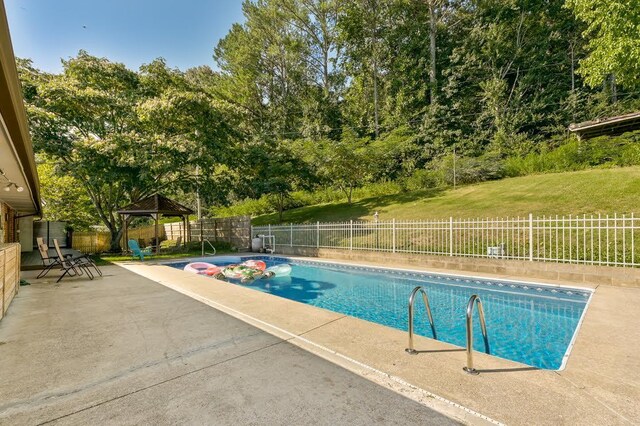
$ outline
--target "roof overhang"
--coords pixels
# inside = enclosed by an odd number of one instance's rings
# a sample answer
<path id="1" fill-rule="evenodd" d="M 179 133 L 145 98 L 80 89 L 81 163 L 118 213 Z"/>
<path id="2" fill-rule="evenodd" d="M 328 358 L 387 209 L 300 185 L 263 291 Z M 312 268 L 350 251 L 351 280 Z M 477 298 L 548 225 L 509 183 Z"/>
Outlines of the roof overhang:
<path id="1" fill-rule="evenodd" d="M 5 180 L 0 178 L 0 201 L 4 202 L 21 214 L 40 214 L 41 210 L 40 190 L 36 164 L 29 132 L 21 87 L 18 76 L 4 5 L 0 0 L 0 166 L 9 180 L 24 188 L 23 192 L 16 192 L 15 187 L 10 191 L 3 191 Z"/>
<path id="2" fill-rule="evenodd" d="M 569 131 L 575 134 L 581 139 L 588 139 L 600 136 L 607 135 L 613 136 L 640 129 L 640 112 L 590 121 L 577 124 L 570 124 Z"/>

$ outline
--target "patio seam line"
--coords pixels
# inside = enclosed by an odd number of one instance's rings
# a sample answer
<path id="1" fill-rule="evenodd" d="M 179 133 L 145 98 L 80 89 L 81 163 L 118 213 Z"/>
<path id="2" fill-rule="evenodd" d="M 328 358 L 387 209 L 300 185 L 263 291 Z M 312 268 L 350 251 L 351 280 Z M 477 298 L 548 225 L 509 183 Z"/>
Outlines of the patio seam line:
<path id="1" fill-rule="evenodd" d="M 332 320 L 330 320 L 322 324 L 305 331 L 301 333 L 297 334 L 297 336 L 302 336 L 316 330 L 325 326 L 332 323 L 347 317 L 347 315 L 341 315 L 341 316 Z M 292 337 L 286 340 L 294 339 L 294 337 Z"/>
<path id="2" fill-rule="evenodd" d="M 100 406 L 126 397 L 181 378 L 203 371 L 209 368 L 215 367 L 234 360 L 274 347 L 283 343 L 288 343 L 293 337 L 288 339 L 284 339 L 256 349 L 235 356 L 209 365 L 204 366 L 170 378 L 152 384 L 129 392 L 121 395 L 116 396 L 104 401 L 100 402 L 94 404 L 60 416 L 37 423 L 38 426 L 48 424 Z"/>
<path id="3" fill-rule="evenodd" d="M 632 425 L 636 424 L 621 414 L 604 402 L 602 401 L 594 395 L 587 391 L 588 388 L 586 386 L 582 386 L 574 382 L 562 374 L 561 375 L 562 371 L 552 371 L 562 379 L 578 390 L 594 400 L 599 404 L 605 408 L 624 421 Z"/>

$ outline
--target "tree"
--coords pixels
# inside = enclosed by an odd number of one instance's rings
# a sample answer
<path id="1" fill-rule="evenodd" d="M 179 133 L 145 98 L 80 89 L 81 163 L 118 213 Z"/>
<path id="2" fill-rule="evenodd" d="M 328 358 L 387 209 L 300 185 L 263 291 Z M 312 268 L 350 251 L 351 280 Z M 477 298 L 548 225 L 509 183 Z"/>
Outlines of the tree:
<path id="1" fill-rule="evenodd" d="M 366 148 L 369 142 L 368 138 L 359 138 L 353 130 L 347 128 L 343 130 L 341 140 L 337 141 L 327 139 L 318 141 L 309 142 L 303 145 L 303 149 L 308 153 L 307 160 L 317 172 L 319 178 L 343 192 L 350 205 L 352 202 L 353 189 L 363 185 L 370 178 L 370 168 L 375 162 L 372 156 L 372 152 Z"/>
<path id="2" fill-rule="evenodd" d="M 619 1 L 611 0 L 567 0 L 567 6 L 571 8 L 577 18 L 585 22 L 587 27 L 583 34 L 588 41 L 587 48 L 589 52 L 588 56 L 580 61 L 579 73 L 585 77 L 586 83 L 592 87 L 600 86 L 608 79 L 612 79 L 613 84 L 619 84 L 626 88 L 631 89 L 640 86 L 640 0 Z"/>
<path id="3" fill-rule="evenodd" d="M 295 154 L 288 144 L 280 144 L 266 151 L 259 146 L 254 147 L 245 166 L 247 173 L 251 173 L 251 184 L 254 190 L 254 197 L 258 198 L 263 195 L 268 195 L 274 200 L 278 213 L 279 220 L 281 224 L 287 200 L 289 199 L 291 192 L 295 190 L 311 188 L 312 175 L 310 170 L 300 156 Z"/>
<path id="4" fill-rule="evenodd" d="M 25 97 L 35 151 L 54 161 L 57 172 L 70 176 L 83 187 L 91 201 L 99 218 L 111 232 L 111 250 L 118 250 L 123 227 L 122 220 L 116 212 L 118 208 L 158 192 L 189 188 L 194 183 L 193 170 L 196 165 L 207 171 L 225 161 L 225 155 L 231 143 L 230 132 L 211 99 L 201 91 L 189 85 L 181 72 L 167 68 L 163 60 L 157 60 L 141 68 L 139 73 L 127 69 L 124 65 L 90 55 L 82 50 L 78 56 L 63 62 L 63 72 L 58 75 L 40 73 L 27 61 L 20 61 L 20 73 L 25 89 Z"/>
<path id="5" fill-rule="evenodd" d="M 40 183 L 43 212 L 43 218 L 50 221 L 64 221 L 75 230 L 88 230 L 91 226 L 100 222 L 91 200 L 82 186 L 70 175 L 61 173 L 56 170 L 55 162 L 40 156 L 37 166 Z"/>

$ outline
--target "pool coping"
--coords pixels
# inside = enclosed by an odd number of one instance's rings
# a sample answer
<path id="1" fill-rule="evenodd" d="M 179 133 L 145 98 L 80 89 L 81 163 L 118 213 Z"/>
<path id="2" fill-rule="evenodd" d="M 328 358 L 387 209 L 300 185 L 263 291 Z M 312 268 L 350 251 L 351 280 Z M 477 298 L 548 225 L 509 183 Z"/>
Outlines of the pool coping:
<path id="1" fill-rule="evenodd" d="M 586 391 L 577 391 L 574 382 L 562 378 L 565 372 L 536 369 L 511 361 L 474 352 L 478 365 L 489 366 L 483 372 L 506 372 L 498 375 L 482 374 L 480 379 L 470 379 L 460 371 L 464 362 L 456 352 L 461 349 L 444 342 L 416 336 L 417 347 L 435 347 L 439 349 L 429 351 L 428 357 L 408 358 L 402 355 L 406 333 L 380 325 L 353 318 L 346 320 L 340 314 L 332 313 L 336 318 L 304 332 L 295 329 L 298 324 L 288 323 L 280 312 L 263 312 L 253 317 L 265 324 L 253 324 L 270 332 L 342 365 L 348 369 L 354 370 L 345 359 L 353 360 L 361 369 L 367 366 L 397 383 L 403 383 L 427 393 L 428 399 L 449 401 L 457 407 L 453 417 L 468 423 L 475 423 L 474 419 L 484 422 L 491 420 L 476 416 L 479 411 L 511 423 L 525 423 L 525 417 L 514 417 L 513 411 L 533 412 L 548 420 L 542 423 L 552 423 L 561 418 L 565 420 L 589 413 L 602 421 L 617 423 L 625 416 L 613 414 L 608 405 Z M 194 276 L 170 267 L 148 262 L 144 264 L 129 262 L 120 265 L 224 311 L 224 302 L 231 294 L 244 295 L 240 308 L 225 306 L 238 312 L 234 316 L 247 320 L 247 311 L 263 309 L 264 305 L 275 304 L 308 316 L 318 315 L 317 311 L 323 309 L 234 285 L 211 286 L 211 278 Z M 355 328 L 373 338 L 383 335 L 388 340 L 380 339 L 382 348 L 375 347 L 365 348 L 370 342 L 362 339 L 347 342 L 340 333 L 345 326 L 351 333 Z M 502 388 L 514 388 L 518 393 L 530 391 L 531 386 L 546 390 L 525 400 L 503 392 Z M 417 362 L 426 360 L 439 365 L 437 379 L 425 372 Z M 541 403 L 545 393 L 558 396 L 562 401 L 560 410 L 548 401 Z M 473 273 L 474 277 L 515 281 L 512 277 L 493 274 Z M 518 400 L 515 404 L 527 405 L 527 409 L 520 407 L 510 411 L 511 404 L 505 401 L 494 401 L 502 393 L 503 398 Z M 575 284 L 544 279 L 549 282 L 540 284 L 578 288 Z M 598 289 L 594 287 L 579 287 L 591 291 L 590 304 Z M 575 333 L 573 343 L 586 341 L 586 336 L 578 337 Z M 578 330 L 582 330 L 588 306 L 586 307 Z M 318 351 L 309 345 L 322 346 L 327 351 Z M 445 274 L 445 271 L 418 270 L 412 270 Z M 239 253 L 236 257 L 250 257 L 249 253 Z M 483 381 L 494 382 L 488 389 Z M 284 335 L 274 327 L 284 330 L 290 334 Z M 469 276 L 455 271 L 454 276 Z M 444 357 L 437 352 L 452 352 Z M 463 389 L 451 388 L 458 383 Z M 284 300 L 288 303 L 277 302 L 273 299 Z M 298 256 L 285 256 L 307 260 Z M 470 420 L 469 411 L 475 413 Z M 526 279 L 519 282 L 532 283 Z M 395 268 L 403 271 L 410 268 Z M 475 391 L 477 398 L 471 398 Z M 460 411 L 468 416 L 460 416 Z"/>

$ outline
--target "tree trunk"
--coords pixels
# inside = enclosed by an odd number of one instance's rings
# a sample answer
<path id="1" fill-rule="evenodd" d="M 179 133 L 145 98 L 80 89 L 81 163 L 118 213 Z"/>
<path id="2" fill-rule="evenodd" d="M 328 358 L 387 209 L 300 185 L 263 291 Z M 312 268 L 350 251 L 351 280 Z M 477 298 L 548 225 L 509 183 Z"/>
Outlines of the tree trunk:
<path id="1" fill-rule="evenodd" d="M 118 228 L 114 227 L 109 227 L 111 232 L 110 251 L 114 253 L 122 251 L 120 243 L 120 239 L 121 239 L 124 228 L 122 227 Z"/>
<path id="2" fill-rule="evenodd" d="M 377 37 L 378 33 L 378 21 L 377 0 L 372 1 L 372 7 L 374 23 L 372 33 L 372 61 L 374 100 L 374 120 L 375 138 L 379 138 L 379 111 L 378 88 L 378 41 Z"/>
<path id="3" fill-rule="evenodd" d="M 610 78 L 611 96 L 612 103 L 616 103 L 617 101 L 617 92 L 616 77 L 614 73 L 612 73 Z"/>
<path id="4" fill-rule="evenodd" d="M 278 194 L 277 197 L 278 211 L 279 223 L 281 224 L 283 220 L 284 200 L 284 195 L 282 194 Z"/>
<path id="5" fill-rule="evenodd" d="M 428 0 L 430 23 L 429 31 L 430 45 L 430 67 L 429 71 L 430 91 L 430 103 L 433 104 L 436 102 L 437 89 L 436 72 L 436 33 L 437 29 L 436 22 L 436 0 Z"/>

